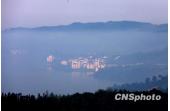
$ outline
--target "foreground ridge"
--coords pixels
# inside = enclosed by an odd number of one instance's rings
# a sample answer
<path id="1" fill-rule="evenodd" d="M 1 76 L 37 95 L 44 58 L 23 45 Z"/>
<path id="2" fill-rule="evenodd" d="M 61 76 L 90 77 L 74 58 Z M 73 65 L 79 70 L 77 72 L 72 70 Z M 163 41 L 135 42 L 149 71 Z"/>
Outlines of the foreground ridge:
<path id="1" fill-rule="evenodd" d="M 8 110 L 17 111 L 114 111 L 112 110 L 119 111 L 125 110 L 128 111 L 135 111 L 139 110 L 143 111 L 147 111 L 151 110 L 156 111 L 162 111 L 167 110 L 168 106 L 168 102 L 167 98 L 168 96 L 166 92 L 163 92 L 159 90 L 154 89 L 149 91 L 138 91 L 132 92 L 124 90 L 113 90 L 109 89 L 107 90 L 98 90 L 97 92 L 93 93 L 88 93 L 88 92 L 81 94 L 77 93 L 72 95 L 56 95 L 52 93 L 48 93 L 48 92 L 41 94 L 36 95 L 38 96 L 30 95 L 23 95 L 20 93 L 17 94 L 13 93 L 7 93 L 9 94 L 2 93 L 2 111 L 10 111 Z M 162 96 L 161 97 L 161 99 L 156 101 L 150 101 L 144 100 L 133 102 L 135 101 L 125 100 L 115 100 L 115 95 L 118 94 L 132 94 L 132 93 L 136 95 L 144 94 L 145 95 L 149 95 L 153 94 Z"/>

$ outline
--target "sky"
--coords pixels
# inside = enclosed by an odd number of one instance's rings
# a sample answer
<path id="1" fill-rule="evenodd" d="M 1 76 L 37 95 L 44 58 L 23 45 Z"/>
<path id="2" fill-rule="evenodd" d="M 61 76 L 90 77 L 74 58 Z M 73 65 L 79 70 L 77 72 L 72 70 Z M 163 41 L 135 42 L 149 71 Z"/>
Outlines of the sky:
<path id="1" fill-rule="evenodd" d="M 160 24 L 167 23 L 168 21 L 168 0 L 2 0 L 2 29 L 12 28 L 17 27 L 29 27 L 50 26 L 63 25 L 70 24 L 74 22 L 84 22 L 82 23 L 91 22 L 95 22 L 118 21 L 127 20 L 134 21 L 147 22 L 155 24 Z"/>

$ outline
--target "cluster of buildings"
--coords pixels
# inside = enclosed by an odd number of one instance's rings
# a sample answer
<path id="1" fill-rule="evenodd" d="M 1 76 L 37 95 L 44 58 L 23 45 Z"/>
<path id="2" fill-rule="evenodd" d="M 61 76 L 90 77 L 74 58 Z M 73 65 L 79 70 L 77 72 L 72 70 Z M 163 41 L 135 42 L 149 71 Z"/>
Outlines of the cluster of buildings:
<path id="1" fill-rule="evenodd" d="M 93 57 L 87 58 L 83 58 L 79 57 L 81 58 L 71 59 L 67 61 L 63 60 L 65 61 L 61 61 L 61 64 L 67 66 L 68 65 L 73 69 L 78 69 L 85 68 L 83 69 L 93 70 L 97 72 L 97 70 L 98 72 L 100 68 L 101 69 L 105 68 L 106 65 L 104 61 L 104 58 L 91 58 Z"/>

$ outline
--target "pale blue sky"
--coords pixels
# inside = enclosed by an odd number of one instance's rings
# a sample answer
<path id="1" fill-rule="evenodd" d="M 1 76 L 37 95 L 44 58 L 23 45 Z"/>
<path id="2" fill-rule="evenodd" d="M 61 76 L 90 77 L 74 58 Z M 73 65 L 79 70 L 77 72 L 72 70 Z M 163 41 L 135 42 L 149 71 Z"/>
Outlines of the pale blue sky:
<path id="1" fill-rule="evenodd" d="M 108 21 L 117 21 L 126 20 L 137 21 L 148 22 L 152 23 L 157 24 L 167 23 L 168 19 L 168 0 L 2 0 L 2 27 L 4 28 L 17 27 L 31 27 L 46 26 L 50 26 L 68 24 L 75 22 L 87 22 Z"/>

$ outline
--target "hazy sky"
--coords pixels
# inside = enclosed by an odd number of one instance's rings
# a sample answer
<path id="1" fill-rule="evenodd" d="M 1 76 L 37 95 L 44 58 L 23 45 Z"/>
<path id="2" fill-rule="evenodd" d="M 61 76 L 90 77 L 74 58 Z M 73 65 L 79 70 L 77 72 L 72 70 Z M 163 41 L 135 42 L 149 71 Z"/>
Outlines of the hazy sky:
<path id="1" fill-rule="evenodd" d="M 55 25 L 68 24 L 75 22 L 86 22 L 107 21 L 111 21 L 130 20 L 148 22 L 156 24 L 167 23 L 168 19 L 168 0 L 2 0 L 2 27 L 4 28 L 15 27 L 31 27 Z"/>

